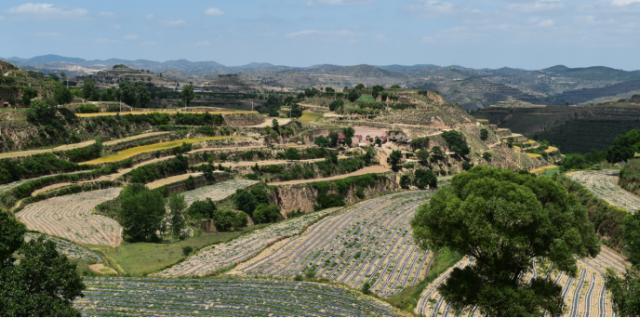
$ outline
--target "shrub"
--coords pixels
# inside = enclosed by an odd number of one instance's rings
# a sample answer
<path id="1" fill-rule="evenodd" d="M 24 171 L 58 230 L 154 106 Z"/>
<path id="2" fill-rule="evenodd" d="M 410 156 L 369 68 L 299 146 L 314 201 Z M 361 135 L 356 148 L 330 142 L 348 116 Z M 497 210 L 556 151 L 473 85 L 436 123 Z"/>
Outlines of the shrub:
<path id="1" fill-rule="evenodd" d="M 414 183 L 418 188 L 423 189 L 429 188 L 434 189 L 432 188 L 437 188 L 437 178 L 431 170 L 419 169 L 415 171 L 414 182 Z"/>
<path id="2" fill-rule="evenodd" d="M 245 215 L 241 213 L 236 212 L 229 210 L 216 210 L 213 215 L 213 219 L 217 230 L 222 232 L 239 229 L 245 226 L 247 221 Z"/>
<path id="3" fill-rule="evenodd" d="M 203 218 L 212 219 L 215 212 L 216 212 L 217 208 L 214 202 L 210 198 L 205 200 L 195 201 L 191 205 L 187 210 L 188 215 L 195 218 Z"/>
<path id="4" fill-rule="evenodd" d="M 483 128 L 480 131 L 480 138 L 482 141 L 486 141 L 488 139 L 489 135 L 489 133 L 487 129 Z"/>
<path id="5" fill-rule="evenodd" d="M 184 246 L 182 249 L 183 256 L 185 256 L 185 257 L 190 255 L 193 251 L 193 247 L 189 246 Z"/>
<path id="6" fill-rule="evenodd" d="M 463 134 L 457 131 L 452 130 L 442 133 L 442 136 L 445 140 L 450 150 L 460 157 L 466 157 L 470 153 L 470 149 Z"/>
<path id="7" fill-rule="evenodd" d="M 258 224 L 270 223 L 278 221 L 281 217 L 280 211 L 276 205 L 270 204 L 269 205 L 265 204 L 259 204 L 256 208 L 252 215 L 252 218 L 255 223 Z"/>
<path id="8" fill-rule="evenodd" d="M 400 184 L 401 188 L 405 189 L 409 189 L 411 185 L 412 181 L 410 176 L 408 175 L 402 175 L 400 179 Z"/>
<path id="9" fill-rule="evenodd" d="M 234 196 L 234 201 L 238 209 L 243 211 L 251 215 L 256 208 L 256 204 L 257 205 L 255 196 L 249 191 L 243 189 L 239 189 Z"/>

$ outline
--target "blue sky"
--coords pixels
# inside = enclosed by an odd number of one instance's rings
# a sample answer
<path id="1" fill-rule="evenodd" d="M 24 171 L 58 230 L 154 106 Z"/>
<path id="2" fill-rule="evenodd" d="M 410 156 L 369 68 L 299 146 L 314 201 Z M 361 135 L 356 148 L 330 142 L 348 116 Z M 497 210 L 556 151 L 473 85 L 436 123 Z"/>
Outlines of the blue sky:
<path id="1" fill-rule="evenodd" d="M 0 4 L 0 56 L 28 57 L 50 53 L 92 59 L 117 58 L 164 60 L 185 58 L 192 60 L 212 60 L 228 65 L 262 62 L 295 66 L 305 66 L 324 63 L 343 64 L 430 64 L 493 68 L 505 66 L 533 69 L 559 64 L 574 66 L 603 65 L 627 69 L 640 69 L 640 0 L 322 0 L 222 0 L 208 1 L 110 0 L 26 1 L 4 0 Z"/>

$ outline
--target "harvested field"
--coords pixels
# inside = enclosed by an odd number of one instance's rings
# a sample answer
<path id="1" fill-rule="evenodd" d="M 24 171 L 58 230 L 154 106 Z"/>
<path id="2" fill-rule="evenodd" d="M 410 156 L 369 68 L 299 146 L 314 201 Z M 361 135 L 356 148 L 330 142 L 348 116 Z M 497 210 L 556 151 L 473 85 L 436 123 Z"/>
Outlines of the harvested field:
<path id="1" fill-rule="evenodd" d="M 44 234 L 32 232 L 25 233 L 25 241 L 30 241 L 41 237 L 47 241 L 52 241 L 56 246 L 56 250 L 60 253 L 66 256 L 71 259 L 76 260 L 81 260 L 91 264 L 102 262 L 103 260 L 100 254 L 87 248 L 66 240 Z"/>
<path id="2" fill-rule="evenodd" d="M 286 220 L 252 232 L 229 242 L 219 244 L 203 249 L 193 256 L 182 262 L 159 273 L 157 276 L 171 277 L 190 276 L 204 276 L 211 275 L 249 259 L 257 255 L 269 246 L 285 238 L 299 234 L 311 224 L 324 217 L 338 210 L 334 208 L 308 214 L 298 217 Z"/>
<path id="3" fill-rule="evenodd" d="M 579 171 L 567 173 L 568 177 L 584 186 L 599 198 L 614 206 L 630 212 L 635 212 L 640 210 L 640 197 L 632 193 L 627 191 L 618 185 L 619 173 L 617 170 L 592 170 L 588 171 Z"/>
<path id="4" fill-rule="evenodd" d="M 585 258 L 578 261 L 578 271 L 576 277 L 571 277 L 563 273 L 546 276 L 562 286 L 562 294 L 564 301 L 564 315 L 574 317 L 608 317 L 613 316 L 613 307 L 610 294 L 605 290 L 605 280 L 604 276 L 607 268 L 611 268 L 620 274 L 624 272 L 624 268 L 629 265 L 623 257 L 612 250 L 603 246 L 600 254 L 595 258 Z M 449 306 L 436 289 L 445 282 L 454 268 L 452 267 L 431 283 L 422 293 L 415 310 L 418 315 L 443 317 L 450 316 L 479 316 L 480 312 L 475 310 L 457 313 Z M 464 267 L 471 262 L 468 258 L 464 258 L 454 267 Z M 523 279 L 527 280 L 541 273 L 535 272 L 524 275 Z"/>
<path id="5" fill-rule="evenodd" d="M 372 297 L 365 296 L 342 288 L 317 283 L 268 280 L 212 279 L 168 279 L 117 277 L 84 277 L 87 289 L 83 291 L 86 297 L 77 299 L 75 305 L 84 316 L 398 316 L 397 311 L 389 305 Z"/>
<path id="6" fill-rule="evenodd" d="M 103 142 L 103 145 L 109 147 L 124 143 L 135 141 L 137 141 L 145 139 L 150 138 L 167 135 L 171 133 L 172 132 L 161 131 L 159 132 L 151 132 L 135 135 L 122 138 L 118 139 L 111 140 Z"/>
<path id="7" fill-rule="evenodd" d="M 415 285 L 424 277 L 431 257 L 429 252 L 422 251 L 414 242 L 409 224 L 418 206 L 425 202 L 430 192 L 408 192 L 379 197 L 345 208 L 338 214 L 330 216 L 313 225 L 301 235 L 283 241 L 276 247 L 267 250 L 256 257 L 238 266 L 234 272 L 250 275 L 291 277 L 302 274 L 310 268 L 315 269 L 315 277 L 326 279 L 360 289 L 366 281 L 371 284 L 371 292 L 386 297 L 395 294 L 406 287 Z"/>
<path id="8" fill-rule="evenodd" d="M 188 138 L 169 141 L 157 143 L 125 149 L 116 153 L 82 163 L 84 165 L 94 165 L 117 162 L 133 157 L 140 154 L 163 150 L 174 148 L 182 145 L 183 144 L 193 144 L 210 141 L 228 140 L 235 139 L 234 137 L 224 136 L 215 136 L 213 137 L 206 137 Z"/>
<path id="9" fill-rule="evenodd" d="M 100 203 L 116 198 L 120 191 L 120 187 L 87 192 L 51 198 L 28 205 L 16 215 L 19 220 L 26 225 L 29 230 L 35 231 L 67 239 L 80 244 L 116 246 L 120 245 L 122 241 L 122 227 L 114 220 L 104 216 L 94 214 L 93 210 Z"/>
<path id="10" fill-rule="evenodd" d="M 146 186 L 150 189 L 157 189 L 164 186 L 176 183 L 187 180 L 190 177 L 197 177 L 203 175 L 203 173 L 201 172 L 197 172 L 193 173 L 190 173 L 179 175 L 169 177 L 162 179 L 156 180 L 146 184 Z"/>
<path id="11" fill-rule="evenodd" d="M 369 166 L 347 174 L 338 175 L 329 177 L 310 179 L 294 180 L 278 182 L 272 182 L 267 185 L 274 186 L 290 185 L 311 183 L 317 182 L 331 181 L 343 179 L 355 176 L 370 174 L 375 174 L 384 173 L 390 171 L 389 168 L 379 165 Z"/>
<path id="12" fill-rule="evenodd" d="M 254 128 L 262 128 L 271 127 L 274 119 L 278 120 L 278 126 L 283 126 L 288 124 L 293 120 L 289 118 L 275 118 L 271 117 L 269 118 L 265 118 L 263 122 L 263 123 L 255 125 L 249 126 L 247 127 Z"/>
<path id="13" fill-rule="evenodd" d="M 258 183 L 258 181 L 243 179 L 233 179 L 220 182 L 215 184 L 184 192 L 183 194 L 188 205 L 196 201 L 210 199 L 214 201 L 221 201 L 234 194 L 239 189 L 243 189 Z"/>

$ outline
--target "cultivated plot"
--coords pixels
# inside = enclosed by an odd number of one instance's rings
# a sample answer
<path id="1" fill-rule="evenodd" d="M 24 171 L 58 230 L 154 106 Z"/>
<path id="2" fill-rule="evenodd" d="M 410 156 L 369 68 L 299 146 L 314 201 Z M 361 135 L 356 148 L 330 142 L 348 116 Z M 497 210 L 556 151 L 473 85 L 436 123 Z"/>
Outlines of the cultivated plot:
<path id="1" fill-rule="evenodd" d="M 204 249 L 184 261 L 157 274 L 156 276 L 172 277 L 187 276 L 205 276 L 210 275 L 249 259 L 257 255 L 266 248 L 283 239 L 289 237 L 299 234 L 311 224 L 337 210 L 336 208 L 315 212 L 283 221 L 261 229 L 256 230 L 231 241 L 211 246 Z"/>
<path id="2" fill-rule="evenodd" d="M 397 316 L 398 314 L 391 306 L 376 299 L 340 288 L 316 283 L 271 280 L 209 279 L 167 279 L 116 277 L 84 277 L 87 289 L 83 291 L 85 297 L 79 299 L 74 303 L 84 316 Z"/>
<path id="3" fill-rule="evenodd" d="M 631 212 L 635 212 L 640 210 L 640 197 L 632 193 L 627 191 L 618 185 L 619 176 L 619 171 L 615 170 L 594 170 L 592 171 L 579 171 L 568 173 L 567 176 L 573 180 L 583 185 L 599 198 L 604 200 L 612 205 Z"/>
<path id="4" fill-rule="evenodd" d="M 220 201 L 225 199 L 234 194 L 237 190 L 246 188 L 256 184 L 259 181 L 238 178 L 238 179 L 227 180 L 211 185 L 202 187 L 189 191 L 183 193 L 185 200 L 188 205 L 196 201 L 210 199 L 213 201 Z"/>
<path id="5" fill-rule="evenodd" d="M 406 192 L 371 199 L 344 209 L 338 214 L 327 217 L 313 225 L 301 235 L 283 241 L 252 259 L 239 265 L 233 272 L 250 275 L 271 276 L 286 276 L 307 275 L 311 271 L 314 276 L 345 284 L 359 290 L 367 281 L 370 285 L 370 291 L 381 296 L 391 296 L 406 287 L 417 284 L 424 276 L 430 260 L 429 252 L 421 250 L 413 241 L 410 222 L 418 206 L 425 202 L 429 192 Z"/>
<path id="6" fill-rule="evenodd" d="M 29 230 L 35 231 L 67 239 L 74 242 L 83 244 L 117 246 L 122 243 L 122 227 L 113 219 L 93 213 L 95 207 L 99 204 L 117 197 L 120 192 L 120 188 L 111 188 L 51 198 L 28 205 L 16 215 L 19 220 L 26 225 Z"/>
<path id="7" fill-rule="evenodd" d="M 613 316 L 613 307 L 610 293 L 605 289 L 605 274 L 608 267 L 622 274 L 628 263 L 623 257 L 607 247 L 602 247 L 601 253 L 596 258 L 584 258 L 578 261 L 578 272 L 575 278 L 563 273 L 546 275 L 536 271 L 526 274 L 522 279 L 526 281 L 538 275 L 543 275 L 562 286 L 562 295 L 564 302 L 563 315 L 573 317 L 608 317 Z M 447 280 L 454 267 L 464 267 L 471 263 L 467 257 L 459 262 L 432 282 L 422 293 L 415 310 L 418 315 L 439 317 L 456 316 L 477 316 L 481 314 L 476 308 L 462 312 L 455 312 L 439 293 L 436 289 Z"/>

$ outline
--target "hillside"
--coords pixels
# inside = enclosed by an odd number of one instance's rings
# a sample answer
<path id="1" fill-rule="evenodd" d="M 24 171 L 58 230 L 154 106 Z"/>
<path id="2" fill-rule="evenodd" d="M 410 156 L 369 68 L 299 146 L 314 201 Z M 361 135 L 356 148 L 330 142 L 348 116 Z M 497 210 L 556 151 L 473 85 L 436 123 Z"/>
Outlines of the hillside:
<path id="1" fill-rule="evenodd" d="M 628 71 L 599 66 L 582 68 L 571 68 L 564 66 L 556 66 L 539 70 L 527 70 L 511 68 L 487 69 L 475 69 L 456 66 L 412 65 L 389 65 L 385 66 L 365 65 L 342 66 L 338 65 L 319 65 L 307 67 L 295 67 L 281 66 L 264 63 L 254 63 L 238 66 L 226 66 L 215 62 L 179 60 L 160 62 L 145 60 L 127 60 L 119 59 L 97 60 L 88 60 L 51 55 L 45 55 L 28 59 L 14 58 L 8 59 L 18 66 L 56 72 L 64 71 L 72 75 L 82 75 L 93 74 L 122 63 L 132 68 L 148 70 L 155 73 L 161 73 L 180 79 L 210 79 L 222 74 L 239 74 L 248 82 L 270 87 L 284 87 L 292 89 L 302 89 L 312 86 L 330 86 L 337 88 L 363 83 L 367 85 L 391 85 L 396 84 L 406 87 L 440 91 L 450 101 L 469 109 L 485 108 L 500 102 L 509 101 L 556 105 L 577 104 L 626 98 L 640 91 L 640 71 Z"/>

